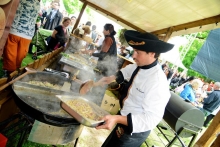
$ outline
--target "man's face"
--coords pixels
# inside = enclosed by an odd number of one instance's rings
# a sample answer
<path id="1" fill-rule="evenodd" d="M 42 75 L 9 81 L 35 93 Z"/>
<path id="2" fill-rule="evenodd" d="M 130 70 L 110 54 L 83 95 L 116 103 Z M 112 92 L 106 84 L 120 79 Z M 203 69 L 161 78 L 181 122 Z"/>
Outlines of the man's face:
<path id="1" fill-rule="evenodd" d="M 146 53 L 145 51 L 141 51 L 136 49 L 134 49 L 134 52 L 132 56 L 137 65 L 140 66 L 148 65 L 155 61 L 154 55 L 156 54 L 152 52 Z"/>
<path id="2" fill-rule="evenodd" d="M 218 86 L 214 84 L 213 89 L 215 90 L 219 90 L 219 87 Z"/>
<path id="3" fill-rule="evenodd" d="M 59 8 L 59 4 L 57 2 L 53 2 L 52 4 L 52 8 L 56 10 L 60 9 Z"/>

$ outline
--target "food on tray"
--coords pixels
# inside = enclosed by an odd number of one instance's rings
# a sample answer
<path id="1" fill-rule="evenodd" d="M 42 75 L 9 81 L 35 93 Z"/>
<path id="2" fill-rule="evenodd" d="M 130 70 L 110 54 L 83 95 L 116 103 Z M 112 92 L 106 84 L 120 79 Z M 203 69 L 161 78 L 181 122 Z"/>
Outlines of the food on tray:
<path id="1" fill-rule="evenodd" d="M 85 58 L 78 54 L 69 54 L 69 59 L 73 60 L 80 63 L 87 64 L 88 64 L 88 62 Z"/>
<path id="2" fill-rule="evenodd" d="M 91 107 L 93 106 L 91 105 L 87 102 L 81 99 L 74 99 L 72 100 L 67 100 L 65 103 L 80 115 L 85 118 L 86 118 L 93 120 L 98 121 L 105 115 L 102 111 L 96 110 L 98 109 L 94 110 L 96 108 Z"/>
<path id="3" fill-rule="evenodd" d="M 39 86 L 46 87 L 59 90 L 61 89 L 61 86 L 60 86 L 56 84 L 52 84 L 46 81 L 42 82 L 43 81 L 29 81 L 28 83 L 30 84 Z"/>

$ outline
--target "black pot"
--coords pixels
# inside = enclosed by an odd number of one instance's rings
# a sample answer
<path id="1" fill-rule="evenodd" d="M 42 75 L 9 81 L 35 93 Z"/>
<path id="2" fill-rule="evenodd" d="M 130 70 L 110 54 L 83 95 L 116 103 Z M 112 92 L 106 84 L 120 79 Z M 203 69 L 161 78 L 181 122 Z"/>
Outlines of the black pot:
<path id="1" fill-rule="evenodd" d="M 81 124 L 74 119 L 74 118 L 67 114 L 65 114 L 60 106 L 60 100 L 54 95 L 58 94 L 62 94 L 66 93 L 66 92 L 54 90 L 53 89 L 32 85 L 25 83 L 28 80 L 46 80 L 49 82 L 52 80 L 53 83 L 57 83 L 62 85 L 67 79 L 59 75 L 55 75 L 50 73 L 40 72 L 33 74 L 29 74 L 20 80 L 15 82 L 12 86 L 12 90 L 15 96 L 14 97 L 15 102 L 21 111 L 26 114 L 32 118 L 44 123 L 51 125 L 58 126 L 80 125 Z"/>

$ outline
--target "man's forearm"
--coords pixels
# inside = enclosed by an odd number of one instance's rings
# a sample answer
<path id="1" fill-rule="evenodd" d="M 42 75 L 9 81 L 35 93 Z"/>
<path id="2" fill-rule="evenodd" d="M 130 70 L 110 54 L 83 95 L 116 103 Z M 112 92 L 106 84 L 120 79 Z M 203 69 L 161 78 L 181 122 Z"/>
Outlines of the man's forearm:
<path id="1" fill-rule="evenodd" d="M 122 124 L 128 126 L 127 117 L 127 116 L 116 115 L 116 119 L 118 124 Z"/>

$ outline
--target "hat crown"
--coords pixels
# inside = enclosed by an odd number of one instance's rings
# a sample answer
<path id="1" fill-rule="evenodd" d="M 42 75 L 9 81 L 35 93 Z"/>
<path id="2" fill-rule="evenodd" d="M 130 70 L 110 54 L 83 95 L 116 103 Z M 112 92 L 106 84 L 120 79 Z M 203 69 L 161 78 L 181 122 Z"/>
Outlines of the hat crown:
<path id="1" fill-rule="evenodd" d="M 137 35 L 137 37 L 150 40 L 159 40 L 158 37 L 155 36 L 155 35 L 148 33 L 139 33 L 141 34 Z"/>

